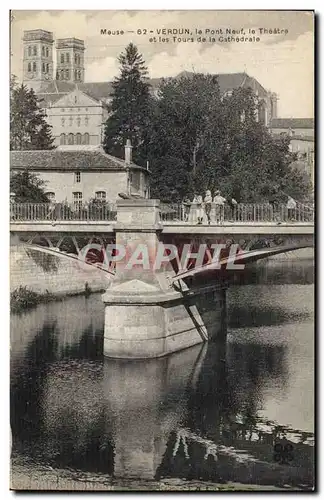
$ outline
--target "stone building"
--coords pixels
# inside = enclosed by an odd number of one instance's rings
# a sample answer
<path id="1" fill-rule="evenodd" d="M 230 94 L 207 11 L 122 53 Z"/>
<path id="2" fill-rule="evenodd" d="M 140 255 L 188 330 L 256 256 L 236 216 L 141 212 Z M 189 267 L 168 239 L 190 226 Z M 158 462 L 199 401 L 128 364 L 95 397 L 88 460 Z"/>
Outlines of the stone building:
<path id="1" fill-rule="evenodd" d="M 315 149 L 314 124 L 314 119 L 310 118 L 278 118 L 271 120 L 269 127 L 272 134 L 279 135 L 288 135 L 290 138 L 290 150 L 295 153 L 297 153 L 299 167 L 309 175 L 311 179 L 314 188 L 314 153 Z"/>
<path id="2" fill-rule="evenodd" d="M 23 42 L 24 46 L 23 83 L 34 90 L 46 110 L 49 124 L 53 127 L 52 132 L 55 139 L 54 144 L 61 148 L 73 145 L 77 147 L 84 145 L 98 145 L 102 143 L 104 124 L 108 116 L 108 105 L 111 100 L 112 88 L 111 82 L 85 82 L 84 54 L 86 49 L 83 41 L 75 38 L 56 39 L 56 68 L 54 68 L 53 33 L 39 29 L 24 32 Z M 277 116 L 277 95 L 268 91 L 254 78 L 244 73 L 234 73 L 232 74 L 218 74 L 218 80 L 222 94 L 229 93 L 238 88 L 252 88 L 263 102 L 258 119 L 268 126 L 269 120 Z M 152 93 L 156 94 L 161 78 L 150 79 Z M 190 72 L 182 72 L 177 77 L 194 75 Z"/>
<path id="3" fill-rule="evenodd" d="M 149 171 L 133 163 L 131 156 L 131 146 L 129 142 L 125 147 L 125 161 L 106 154 L 100 146 L 96 147 L 82 146 L 77 148 L 73 146 L 62 149 L 31 151 L 11 151 L 11 158 L 10 165 L 11 171 L 28 171 L 35 174 L 45 182 L 45 190 L 47 195 L 52 201 L 73 203 L 75 205 L 79 205 L 93 198 L 113 202 L 117 199 L 119 192 L 145 198 L 149 198 Z"/>

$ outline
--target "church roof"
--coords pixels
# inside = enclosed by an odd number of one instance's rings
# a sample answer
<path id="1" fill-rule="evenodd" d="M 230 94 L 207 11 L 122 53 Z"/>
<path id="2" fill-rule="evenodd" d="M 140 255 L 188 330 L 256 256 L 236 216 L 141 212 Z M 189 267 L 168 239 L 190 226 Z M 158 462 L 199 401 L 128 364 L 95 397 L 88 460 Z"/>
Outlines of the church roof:
<path id="1" fill-rule="evenodd" d="M 35 150 L 10 151 L 10 167 L 14 170 L 24 170 L 45 171 L 49 170 L 56 171 L 107 171 L 126 170 L 125 161 L 105 153 L 101 147 L 86 150 L 82 148 L 69 149 Z M 144 168 L 132 163 L 130 168 L 146 170 Z"/>
<path id="2" fill-rule="evenodd" d="M 77 88 L 94 99 L 98 101 L 104 102 L 110 99 L 113 91 L 112 82 L 99 82 L 73 83 L 56 80 L 43 85 L 37 94 L 39 98 L 44 100 L 45 104 L 54 103 L 58 101 L 62 95 L 69 93 Z M 260 83 L 253 77 L 251 77 L 245 73 L 217 74 L 221 93 L 242 87 L 247 88 L 251 88 L 259 93 L 259 97 L 265 97 L 268 93 Z M 148 80 L 153 89 L 157 89 L 163 78 L 153 78 Z M 188 77 L 194 75 L 193 72 L 184 71 L 173 78 Z"/>

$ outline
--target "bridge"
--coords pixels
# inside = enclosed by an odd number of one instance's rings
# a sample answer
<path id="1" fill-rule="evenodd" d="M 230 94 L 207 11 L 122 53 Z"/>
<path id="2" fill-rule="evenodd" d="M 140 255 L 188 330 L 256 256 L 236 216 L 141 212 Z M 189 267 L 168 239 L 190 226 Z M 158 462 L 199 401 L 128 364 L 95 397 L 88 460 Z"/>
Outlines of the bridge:
<path id="1" fill-rule="evenodd" d="M 302 207 L 290 212 L 285 206 L 255 205 L 237 205 L 234 209 L 224 206 L 212 206 L 209 219 L 193 204 L 162 205 L 159 200 L 137 199 L 118 200 L 116 204 L 96 207 L 72 207 L 61 204 L 12 204 L 11 209 L 10 231 L 13 236 L 36 250 L 58 255 L 63 258 L 81 259 L 90 265 L 95 265 L 110 275 L 109 287 L 103 297 L 105 308 L 104 355 L 118 358 L 147 358 L 158 357 L 213 339 L 226 340 L 226 333 L 223 329 L 226 299 L 226 273 L 224 269 L 228 264 L 241 265 L 274 255 L 314 245 L 314 218 L 312 208 Z M 87 257 L 93 247 L 101 257 L 94 262 Z M 224 247 L 220 250 L 218 261 L 215 261 L 215 245 Z M 165 254 L 165 250 L 172 252 L 176 248 L 176 253 L 170 257 Z M 106 250 L 112 247 L 118 248 L 117 254 Z M 185 250 L 185 259 L 177 255 Z M 121 248 L 126 249 L 124 255 L 120 256 Z"/>

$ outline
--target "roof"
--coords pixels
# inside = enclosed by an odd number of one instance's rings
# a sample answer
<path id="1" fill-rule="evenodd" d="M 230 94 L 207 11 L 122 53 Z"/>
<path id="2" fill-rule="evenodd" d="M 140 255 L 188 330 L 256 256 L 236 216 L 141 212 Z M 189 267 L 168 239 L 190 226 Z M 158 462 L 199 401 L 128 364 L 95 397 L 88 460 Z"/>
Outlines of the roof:
<path id="1" fill-rule="evenodd" d="M 308 128 L 310 129 L 314 129 L 314 119 L 312 118 L 276 118 L 271 120 L 269 127 L 272 128 L 287 129 L 291 128 L 292 129 L 297 129 L 299 128 L 304 129 Z"/>
<path id="2" fill-rule="evenodd" d="M 40 91 L 36 93 L 40 99 L 44 99 L 45 104 L 54 103 L 64 95 L 76 89 L 77 88 L 97 101 L 105 101 L 111 98 L 113 91 L 112 82 L 99 82 L 77 83 L 73 83 L 56 80 L 54 80 L 49 83 L 42 85 Z M 255 78 L 251 77 L 245 73 L 230 73 L 226 74 L 217 74 L 221 93 L 223 92 L 241 87 L 248 88 L 258 91 L 261 97 L 266 95 L 267 91 L 262 86 Z M 153 89 L 157 89 L 162 81 L 162 78 L 147 79 Z M 194 72 L 183 71 L 173 78 L 189 77 L 194 75 Z"/>
<path id="3" fill-rule="evenodd" d="M 59 149 L 47 150 L 34 150 L 10 151 L 10 169 L 25 170 L 25 169 L 39 171 L 53 170 L 60 171 L 90 170 L 97 171 L 107 171 L 126 170 L 125 161 L 105 153 L 102 148 L 99 147 L 91 150 L 80 149 L 68 150 Z M 130 168 L 145 170 L 144 168 L 132 163 Z"/>

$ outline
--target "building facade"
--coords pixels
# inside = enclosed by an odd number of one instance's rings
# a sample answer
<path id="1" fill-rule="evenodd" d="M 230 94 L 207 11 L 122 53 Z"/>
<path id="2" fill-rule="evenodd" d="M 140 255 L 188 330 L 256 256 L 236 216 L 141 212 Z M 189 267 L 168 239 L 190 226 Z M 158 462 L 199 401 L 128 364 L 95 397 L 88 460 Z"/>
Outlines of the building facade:
<path id="1" fill-rule="evenodd" d="M 11 171 L 15 172 L 27 170 L 37 175 L 45 184 L 45 191 L 49 199 L 54 202 L 66 202 L 77 206 L 87 202 L 92 199 L 98 199 L 102 201 L 115 202 L 118 197 L 119 193 L 145 198 L 149 198 L 149 171 L 131 162 L 131 145 L 126 145 L 125 150 L 125 161 L 106 154 L 101 147 L 93 148 L 82 146 L 78 148 L 73 147 L 62 149 L 35 151 L 11 151 L 11 160 L 10 165 Z"/>
<path id="2" fill-rule="evenodd" d="M 315 173 L 314 175 L 315 153 L 315 144 L 314 123 L 314 119 L 310 118 L 276 118 L 271 121 L 269 128 L 272 134 L 277 135 L 286 135 L 290 137 L 290 151 L 297 154 L 299 168 L 301 169 L 309 175 L 314 189 Z"/>
<path id="3" fill-rule="evenodd" d="M 34 89 L 47 114 L 49 124 L 53 127 L 52 132 L 55 140 L 54 145 L 61 148 L 68 146 L 98 145 L 102 143 L 104 124 L 108 116 L 112 92 L 112 82 L 85 82 L 85 73 L 84 60 L 85 48 L 84 41 L 74 38 L 57 39 L 55 43 L 56 55 L 56 69 L 53 64 L 53 48 L 54 40 L 53 33 L 38 29 L 24 32 L 23 42 L 24 46 L 23 77 L 23 83 Z M 258 96 L 261 102 L 258 119 L 266 125 L 277 116 L 277 95 L 267 90 L 255 79 L 244 73 L 234 73 L 232 74 L 219 74 L 218 79 L 220 90 L 223 95 L 239 88 L 252 88 Z M 161 77 L 149 80 L 153 94 L 157 94 L 157 90 L 161 82 Z M 191 72 L 182 72 L 176 78 L 193 75 Z"/>

